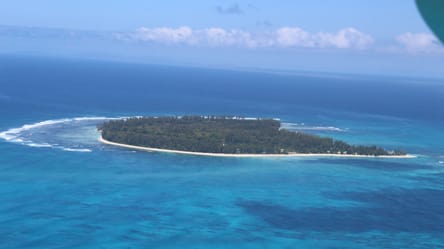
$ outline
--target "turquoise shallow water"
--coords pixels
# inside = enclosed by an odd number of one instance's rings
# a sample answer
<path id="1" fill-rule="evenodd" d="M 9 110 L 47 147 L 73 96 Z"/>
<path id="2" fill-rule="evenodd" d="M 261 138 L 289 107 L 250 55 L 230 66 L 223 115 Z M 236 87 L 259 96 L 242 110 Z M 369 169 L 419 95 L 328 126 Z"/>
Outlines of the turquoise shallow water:
<path id="1" fill-rule="evenodd" d="M 408 85 L 406 96 L 400 96 L 388 107 L 389 100 L 382 100 L 378 108 L 370 108 L 370 102 L 361 102 L 347 109 L 346 103 L 357 103 L 355 99 L 348 99 L 343 106 L 325 107 L 325 102 L 311 88 L 313 84 L 332 84 L 330 78 L 304 79 L 293 75 L 298 91 L 303 91 L 314 99 L 303 105 L 286 94 L 296 89 L 290 87 L 272 92 L 266 82 L 255 80 L 270 77 L 276 82 L 290 80 L 279 76 L 242 74 L 219 71 L 201 71 L 197 69 L 157 68 L 147 67 L 145 72 L 137 66 L 98 63 L 55 62 L 43 59 L 37 61 L 6 58 L 8 70 L 0 71 L 0 102 L 2 119 L 0 125 L 0 192 L 0 248 L 444 248 L 444 134 L 439 106 L 444 100 L 433 95 L 415 95 L 417 85 Z M 331 136 L 355 143 L 376 144 L 389 148 L 401 148 L 419 156 L 413 159 L 282 158 L 277 159 L 215 158 L 139 152 L 102 145 L 97 140 L 98 134 L 94 126 L 104 120 L 96 117 L 116 117 L 134 115 L 162 115 L 192 113 L 234 113 L 249 116 L 276 117 L 298 129 L 317 134 Z M 233 88 L 210 91 L 199 78 L 212 79 L 213 84 L 223 84 L 227 79 L 240 78 Z M 350 91 L 356 93 L 366 81 L 354 78 L 348 81 Z M 434 85 L 423 85 L 420 92 L 439 92 L 440 88 Z M 108 78 L 109 89 L 104 87 L 104 75 L 116 67 L 120 69 Z M 402 115 L 395 115 L 397 102 L 403 102 Z M 343 95 L 330 98 L 346 99 L 350 92 L 340 91 Z M 163 76 L 172 69 L 178 78 Z M 373 97 L 362 97 L 376 100 L 381 97 L 375 89 Z M 129 82 L 126 88 L 116 87 L 124 81 Z M 26 77 L 19 72 L 24 69 L 31 70 Z M 128 89 L 138 89 L 136 99 Z M 259 84 L 257 89 L 249 85 L 252 80 Z M 189 88 L 180 88 L 185 80 Z M 81 71 L 82 78 L 73 79 Z M 94 98 L 103 94 L 110 98 Z M 422 99 L 421 108 L 415 100 Z"/>

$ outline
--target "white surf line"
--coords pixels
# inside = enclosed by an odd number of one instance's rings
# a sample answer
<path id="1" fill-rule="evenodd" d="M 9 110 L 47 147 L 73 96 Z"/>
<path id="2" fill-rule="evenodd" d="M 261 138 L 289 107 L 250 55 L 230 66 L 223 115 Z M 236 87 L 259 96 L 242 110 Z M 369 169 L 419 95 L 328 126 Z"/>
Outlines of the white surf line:
<path id="1" fill-rule="evenodd" d="M 344 129 L 332 126 L 306 126 L 305 124 L 291 123 L 287 123 L 283 122 L 281 126 L 281 129 L 301 130 L 314 131 L 329 131 L 344 132 L 348 131 L 348 129 Z"/>
<path id="2" fill-rule="evenodd" d="M 47 120 L 29 124 L 22 125 L 21 127 L 13 128 L 0 132 L 0 139 L 3 139 L 9 142 L 16 143 L 27 146 L 31 147 L 44 148 L 49 148 L 60 149 L 65 151 L 76 152 L 92 152 L 92 150 L 87 148 L 71 148 L 62 146 L 55 144 L 51 144 L 44 142 L 38 142 L 26 139 L 22 137 L 22 132 L 27 131 L 47 126 L 58 124 L 73 122 L 91 121 L 110 120 L 115 120 L 128 118 L 130 117 L 118 117 L 114 118 L 106 117 L 97 117 L 81 117 L 67 118 Z"/>
<path id="3" fill-rule="evenodd" d="M 73 118 L 65 118 L 61 119 L 47 120 L 30 124 L 26 124 L 20 127 L 16 128 L 12 128 L 5 131 L 0 132 L 0 138 L 9 141 L 13 140 L 18 137 L 18 136 L 21 132 L 37 128 L 56 124 L 72 122 L 77 121 L 84 121 L 105 120 L 115 120 L 129 118 L 127 117 L 110 118 L 108 117 L 77 117 Z M 18 141 L 16 142 L 20 142 L 22 141 Z"/>
<path id="4" fill-rule="evenodd" d="M 68 148 L 64 148 L 61 150 L 72 152 L 92 152 L 92 150 L 90 149 L 80 149 Z"/>

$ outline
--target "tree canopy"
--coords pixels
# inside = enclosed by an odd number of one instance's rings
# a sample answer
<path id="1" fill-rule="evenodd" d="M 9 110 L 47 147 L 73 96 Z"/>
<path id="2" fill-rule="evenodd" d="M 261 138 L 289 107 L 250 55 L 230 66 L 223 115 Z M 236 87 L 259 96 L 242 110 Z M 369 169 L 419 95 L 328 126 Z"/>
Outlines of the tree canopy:
<path id="1" fill-rule="evenodd" d="M 248 119 L 224 116 L 185 116 L 181 117 L 138 117 L 119 120 L 112 120 L 104 123 L 98 127 L 104 139 L 109 141 L 131 145 L 155 148 L 196 152 L 238 154 L 277 154 L 300 153 L 314 153 L 372 155 L 405 155 L 403 151 L 390 151 L 374 146 L 351 145 L 344 142 L 327 137 L 322 137 L 315 135 L 281 129 L 280 121 L 272 119 Z"/>

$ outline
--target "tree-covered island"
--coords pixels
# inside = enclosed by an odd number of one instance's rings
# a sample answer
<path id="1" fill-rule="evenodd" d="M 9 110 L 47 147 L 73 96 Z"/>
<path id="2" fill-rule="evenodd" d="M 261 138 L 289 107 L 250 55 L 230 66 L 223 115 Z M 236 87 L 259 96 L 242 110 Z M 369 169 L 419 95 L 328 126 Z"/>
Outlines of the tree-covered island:
<path id="1" fill-rule="evenodd" d="M 223 116 L 184 116 L 182 117 L 137 117 L 125 119 L 107 121 L 98 127 L 102 134 L 102 138 L 107 141 L 122 144 L 160 149 L 207 153 L 234 154 L 291 154 L 295 153 L 314 154 L 335 154 L 381 156 L 394 156 L 407 155 L 402 151 L 388 151 L 382 148 L 374 146 L 351 145 L 341 141 L 325 137 L 282 129 L 280 121 L 272 119 L 251 119 Z"/>

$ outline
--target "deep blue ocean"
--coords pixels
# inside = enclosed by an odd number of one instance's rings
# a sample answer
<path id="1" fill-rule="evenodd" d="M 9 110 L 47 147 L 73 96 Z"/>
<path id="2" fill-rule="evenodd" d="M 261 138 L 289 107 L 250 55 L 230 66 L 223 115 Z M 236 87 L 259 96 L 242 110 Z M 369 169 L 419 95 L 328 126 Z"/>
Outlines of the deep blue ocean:
<path id="1" fill-rule="evenodd" d="M 390 248 L 444 248 L 444 80 L 418 79 L 375 76 L 304 73 L 253 72 L 34 57 L 0 56 L 0 248 L 310 248 L 349 249 Z M 402 149 L 418 157 L 413 159 L 282 158 L 278 159 L 217 158 L 131 151 L 99 144 L 96 125 L 108 119 L 138 115 L 181 115 L 185 114 L 213 114 L 279 118 L 288 128 L 336 138 L 357 144 L 375 144 L 388 149 Z"/>

